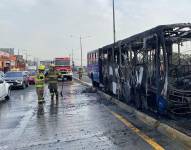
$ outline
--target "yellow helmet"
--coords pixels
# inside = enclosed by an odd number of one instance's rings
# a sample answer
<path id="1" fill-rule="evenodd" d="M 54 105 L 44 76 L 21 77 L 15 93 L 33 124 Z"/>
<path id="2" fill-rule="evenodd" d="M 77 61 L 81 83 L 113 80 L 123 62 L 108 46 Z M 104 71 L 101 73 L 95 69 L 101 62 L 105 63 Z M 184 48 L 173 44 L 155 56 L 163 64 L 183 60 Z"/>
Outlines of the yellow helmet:
<path id="1" fill-rule="evenodd" d="M 40 65 L 38 68 L 38 70 L 40 70 L 44 71 L 45 70 L 45 66 L 44 65 Z"/>

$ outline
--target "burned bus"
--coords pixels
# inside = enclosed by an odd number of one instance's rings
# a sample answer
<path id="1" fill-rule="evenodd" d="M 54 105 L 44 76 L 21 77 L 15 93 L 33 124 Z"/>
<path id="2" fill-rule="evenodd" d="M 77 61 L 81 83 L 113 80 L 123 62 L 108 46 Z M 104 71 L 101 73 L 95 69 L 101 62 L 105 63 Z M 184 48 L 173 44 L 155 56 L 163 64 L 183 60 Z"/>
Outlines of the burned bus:
<path id="1" fill-rule="evenodd" d="M 191 115 L 191 23 L 182 23 L 184 24 L 161 25 L 141 33 L 135 35 L 125 39 L 90 52 L 89 52 L 87 57 L 88 61 L 89 74 L 94 84 L 101 87 L 105 91 L 130 104 L 134 104 L 137 109 L 151 110 L 158 113 L 170 113 L 178 115 Z"/>

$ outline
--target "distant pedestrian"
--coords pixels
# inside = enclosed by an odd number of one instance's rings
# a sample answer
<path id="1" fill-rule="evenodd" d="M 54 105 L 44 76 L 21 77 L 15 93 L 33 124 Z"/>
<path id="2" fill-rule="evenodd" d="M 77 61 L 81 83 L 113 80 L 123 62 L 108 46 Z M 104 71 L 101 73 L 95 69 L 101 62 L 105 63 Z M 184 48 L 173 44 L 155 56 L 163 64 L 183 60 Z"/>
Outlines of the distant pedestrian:
<path id="1" fill-rule="evenodd" d="M 82 78 L 83 70 L 84 69 L 80 67 L 78 71 L 80 81 Z"/>

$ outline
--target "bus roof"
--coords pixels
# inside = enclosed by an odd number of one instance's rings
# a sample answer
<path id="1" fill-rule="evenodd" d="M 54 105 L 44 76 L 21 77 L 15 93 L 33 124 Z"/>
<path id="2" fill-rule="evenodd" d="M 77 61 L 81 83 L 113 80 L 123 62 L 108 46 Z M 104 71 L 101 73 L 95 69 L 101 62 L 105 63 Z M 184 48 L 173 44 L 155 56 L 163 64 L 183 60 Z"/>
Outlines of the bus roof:
<path id="1" fill-rule="evenodd" d="M 176 41 L 179 38 L 184 35 L 185 38 L 191 38 L 191 23 L 177 23 L 179 24 L 175 24 L 161 25 L 157 26 L 153 28 L 140 33 L 134 35 L 122 40 L 117 41 L 116 44 L 117 45 L 122 44 L 126 44 L 141 40 L 152 35 L 156 34 L 160 34 L 165 31 L 169 31 L 170 32 L 168 33 L 173 35 L 172 40 Z M 113 43 L 108 45 L 107 45 L 101 48 L 102 49 L 112 49 L 113 47 Z M 180 31 L 184 28 L 189 28 L 189 31 Z M 95 50 L 92 51 L 88 53 L 90 53 L 94 51 L 97 51 Z M 99 50 L 98 48 L 97 50 Z"/>

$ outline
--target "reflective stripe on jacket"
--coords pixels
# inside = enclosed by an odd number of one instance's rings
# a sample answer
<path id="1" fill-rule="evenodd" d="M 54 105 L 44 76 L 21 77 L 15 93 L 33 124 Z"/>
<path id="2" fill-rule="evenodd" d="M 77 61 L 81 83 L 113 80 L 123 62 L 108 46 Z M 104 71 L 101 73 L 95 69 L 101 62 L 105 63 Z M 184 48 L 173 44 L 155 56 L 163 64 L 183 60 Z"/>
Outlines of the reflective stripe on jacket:
<path id="1" fill-rule="evenodd" d="M 47 80 L 48 78 L 48 83 L 51 84 L 57 84 L 58 82 L 58 73 L 55 71 L 51 71 L 48 73 Z"/>
<path id="2" fill-rule="evenodd" d="M 35 78 L 35 86 L 39 88 L 44 87 L 45 81 L 45 77 L 43 73 L 38 73 Z"/>

